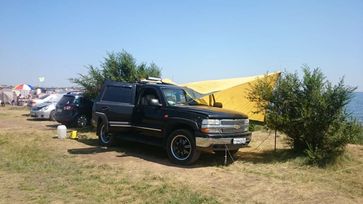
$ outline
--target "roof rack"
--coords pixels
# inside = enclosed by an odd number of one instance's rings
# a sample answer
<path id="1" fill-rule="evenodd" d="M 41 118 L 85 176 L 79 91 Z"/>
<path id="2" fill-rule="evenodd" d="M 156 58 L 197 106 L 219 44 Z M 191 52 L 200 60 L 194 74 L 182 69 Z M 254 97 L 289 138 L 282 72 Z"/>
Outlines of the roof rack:
<path id="1" fill-rule="evenodd" d="M 161 84 L 163 83 L 161 78 L 153 77 L 149 77 L 146 79 L 142 79 L 138 82 L 143 83 L 148 83 Z"/>

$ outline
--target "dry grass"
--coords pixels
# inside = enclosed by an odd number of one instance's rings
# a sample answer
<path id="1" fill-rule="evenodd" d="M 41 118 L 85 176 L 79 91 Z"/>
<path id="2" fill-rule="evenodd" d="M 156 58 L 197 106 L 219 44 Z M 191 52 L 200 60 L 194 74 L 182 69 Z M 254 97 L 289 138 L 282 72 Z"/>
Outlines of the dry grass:
<path id="1" fill-rule="evenodd" d="M 45 121 L 37 121 L 27 120 L 25 109 L 13 108 L 0 108 L 0 203 L 98 203 L 102 202 L 125 203 L 282 203 L 362 203 L 363 199 L 363 146 L 357 145 L 348 145 L 346 154 L 337 165 L 324 169 L 304 165 L 304 160 L 291 154 L 283 142 L 283 136 L 278 137 L 278 152 L 273 152 L 273 136 L 263 132 L 256 132 L 250 147 L 243 149 L 239 152 L 235 162 L 227 166 L 223 165 L 223 158 L 208 154 L 203 154 L 197 165 L 187 168 L 174 166 L 169 163 L 163 150 L 143 145 L 128 143 L 122 143 L 117 148 L 105 149 L 98 147 L 95 134 L 86 129 L 79 132 L 81 137 L 78 141 L 70 140 L 59 140 L 54 138 L 56 123 Z"/>

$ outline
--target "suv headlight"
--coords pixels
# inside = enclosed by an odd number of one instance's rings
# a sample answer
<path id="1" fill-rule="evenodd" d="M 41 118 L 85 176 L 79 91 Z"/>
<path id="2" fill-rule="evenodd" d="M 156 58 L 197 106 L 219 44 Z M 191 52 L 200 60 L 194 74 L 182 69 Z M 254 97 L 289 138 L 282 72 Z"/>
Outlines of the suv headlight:
<path id="1" fill-rule="evenodd" d="M 244 131 L 248 131 L 249 129 L 249 119 L 245 119 L 245 126 Z"/>
<path id="2" fill-rule="evenodd" d="M 202 125 L 220 125 L 221 123 L 222 122 L 218 119 L 203 119 L 202 121 Z"/>
<path id="3" fill-rule="evenodd" d="M 49 107 L 50 106 L 46 106 L 42 108 L 41 107 L 41 111 L 47 111 Z"/>
<path id="4" fill-rule="evenodd" d="M 205 133 L 220 133 L 221 131 L 221 121 L 217 119 L 203 119 L 202 122 L 201 131 Z"/>

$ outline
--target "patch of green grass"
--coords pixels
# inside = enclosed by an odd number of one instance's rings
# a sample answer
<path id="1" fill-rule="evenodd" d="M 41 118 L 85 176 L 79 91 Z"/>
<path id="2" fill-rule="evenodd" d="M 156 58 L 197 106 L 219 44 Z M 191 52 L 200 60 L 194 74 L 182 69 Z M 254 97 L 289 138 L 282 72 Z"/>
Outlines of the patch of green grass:
<path id="1" fill-rule="evenodd" d="M 361 129 L 359 134 L 358 135 L 355 143 L 358 144 L 363 145 L 363 126 L 361 126 Z"/>
<path id="2" fill-rule="evenodd" d="M 0 112 L 0 118 L 5 118 L 9 115 L 8 114 L 4 112 Z"/>
<path id="3" fill-rule="evenodd" d="M 314 186 L 320 186 L 323 188 L 328 186 L 338 192 L 342 192 L 353 197 L 359 197 L 363 196 L 363 192 L 359 189 L 363 189 L 362 176 L 360 172 L 363 167 L 363 163 L 361 159 L 357 157 L 357 153 L 354 151 L 358 151 L 359 147 L 347 147 L 347 152 L 338 158 L 337 162 L 333 165 L 325 168 L 321 168 L 317 166 L 306 165 L 306 158 L 304 157 L 298 156 L 289 150 L 265 151 L 258 153 L 254 152 L 248 153 L 248 152 L 241 155 L 240 161 L 236 161 L 241 167 L 240 171 L 255 175 L 282 181 L 283 182 L 292 182 L 301 185 L 308 183 L 314 183 Z"/>
<path id="4" fill-rule="evenodd" d="M 0 138 L 0 145 L 3 145 L 7 143 L 7 141 L 3 140 L 5 139 Z"/>
<path id="5" fill-rule="evenodd" d="M 30 109 L 26 106 L 8 106 L 7 109 L 10 110 L 14 110 L 21 111 L 28 110 Z"/>
<path id="6" fill-rule="evenodd" d="M 81 202 L 92 203 L 96 202 L 139 203 L 218 203 L 214 198 L 200 194 L 200 193 L 181 184 L 175 183 L 162 177 L 155 176 L 147 174 L 140 180 L 134 179 L 120 167 L 113 167 L 105 164 L 99 165 L 84 161 L 75 161 L 71 156 L 63 155 L 54 152 L 44 147 L 44 142 L 40 137 L 31 139 L 33 133 L 28 133 L 21 135 L 28 141 L 19 141 L 19 136 L 15 136 L 14 133 L 0 133 L 0 142 L 1 146 L 0 153 L 0 171 L 14 173 L 22 178 L 18 186 L 18 191 L 30 201 L 38 203 L 48 203 L 56 200 L 60 200 L 66 202 Z M 6 187 L 0 185 L 3 189 Z"/>

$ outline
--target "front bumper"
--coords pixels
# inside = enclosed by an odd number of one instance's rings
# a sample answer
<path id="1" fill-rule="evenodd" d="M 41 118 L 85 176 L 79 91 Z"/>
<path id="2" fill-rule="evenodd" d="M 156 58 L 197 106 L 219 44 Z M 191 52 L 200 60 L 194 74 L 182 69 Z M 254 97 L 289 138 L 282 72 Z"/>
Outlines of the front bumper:
<path id="1" fill-rule="evenodd" d="M 244 132 L 246 133 L 242 133 L 234 135 L 228 135 L 216 137 L 208 136 L 209 135 L 197 136 L 196 139 L 196 146 L 202 148 L 213 148 L 214 150 L 218 149 L 222 149 L 226 147 L 227 145 L 229 149 L 237 149 L 241 147 L 245 146 L 249 144 L 251 140 L 251 132 Z M 243 143 L 235 144 L 233 143 L 234 139 L 235 139 L 239 138 L 245 138 L 245 142 Z"/>
<path id="2" fill-rule="evenodd" d="M 30 116 L 33 118 L 48 119 L 50 116 L 50 112 L 46 111 L 33 111 L 33 109 L 30 113 Z"/>

